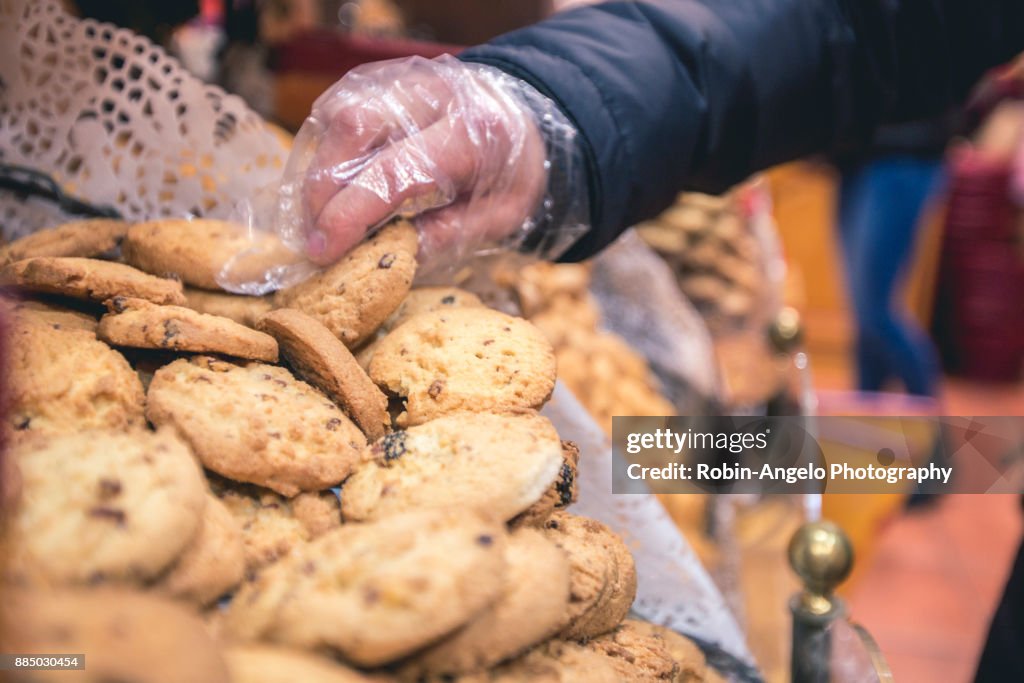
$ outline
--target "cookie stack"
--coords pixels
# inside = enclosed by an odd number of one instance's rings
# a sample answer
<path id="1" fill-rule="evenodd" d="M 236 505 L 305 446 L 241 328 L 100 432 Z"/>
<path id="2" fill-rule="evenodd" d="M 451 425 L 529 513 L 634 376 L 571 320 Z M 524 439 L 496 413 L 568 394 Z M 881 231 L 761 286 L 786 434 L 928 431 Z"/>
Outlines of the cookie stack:
<path id="1" fill-rule="evenodd" d="M 712 332 L 724 332 L 743 327 L 757 311 L 766 284 L 761 262 L 763 256 L 757 239 L 746 222 L 734 195 L 713 196 L 695 193 L 684 193 L 679 196 L 676 204 L 655 219 L 637 226 L 637 231 L 646 242 L 665 259 L 675 272 L 681 289 L 705 318 Z"/>
<path id="2" fill-rule="evenodd" d="M 661 395 L 656 381 L 645 359 L 616 334 L 600 329 L 600 314 L 598 306 L 590 292 L 590 273 L 588 265 L 539 262 L 501 276 L 502 283 L 510 287 L 524 316 L 542 331 L 554 348 L 558 363 L 559 377 L 571 390 L 606 433 L 611 434 L 613 416 L 673 415 L 676 411 L 673 405 Z"/>
<path id="3" fill-rule="evenodd" d="M 417 239 L 411 224 L 394 221 L 315 278 L 266 298 L 237 296 L 217 289 L 225 269 L 266 270 L 284 253 L 269 237 L 255 247 L 242 228 L 221 221 L 163 221 L 139 224 L 82 222 L 39 233 L 0 250 L 6 316 L 12 329 L 3 495 L 5 528 L 0 651 L 85 654 L 88 681 L 485 681 L 711 681 L 699 651 L 669 631 L 625 620 L 638 586 L 633 559 L 623 540 L 601 523 L 565 511 L 575 500 L 578 453 L 538 411 L 554 389 L 556 366 L 554 349 L 537 326 L 485 307 L 471 293 L 449 288 L 412 289 Z"/>

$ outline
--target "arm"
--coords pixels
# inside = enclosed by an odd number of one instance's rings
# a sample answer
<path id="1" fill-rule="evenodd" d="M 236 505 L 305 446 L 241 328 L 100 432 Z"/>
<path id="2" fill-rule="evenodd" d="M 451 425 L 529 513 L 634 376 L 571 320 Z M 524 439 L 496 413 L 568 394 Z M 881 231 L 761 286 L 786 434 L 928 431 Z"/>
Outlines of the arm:
<path id="1" fill-rule="evenodd" d="M 719 191 L 762 168 L 815 151 L 837 151 L 865 140 L 877 124 L 932 115 L 961 100 L 985 69 L 1006 60 L 1024 48 L 1024 2 L 1015 0 L 649 0 L 640 2 L 611 2 L 571 11 L 462 53 L 462 60 L 490 64 L 524 80 L 556 101 L 578 129 L 590 193 L 592 231 L 569 249 L 567 260 L 585 258 L 613 240 L 623 228 L 662 210 L 682 188 Z"/>

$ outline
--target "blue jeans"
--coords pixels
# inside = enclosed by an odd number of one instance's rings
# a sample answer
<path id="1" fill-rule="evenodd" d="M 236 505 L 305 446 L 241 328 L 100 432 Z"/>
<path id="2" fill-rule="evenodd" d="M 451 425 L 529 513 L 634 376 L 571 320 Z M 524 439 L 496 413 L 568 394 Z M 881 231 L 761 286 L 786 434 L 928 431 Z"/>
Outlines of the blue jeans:
<path id="1" fill-rule="evenodd" d="M 889 156 L 875 159 L 843 175 L 840 188 L 839 207 L 839 226 L 846 270 L 858 332 L 856 350 L 859 389 L 878 392 L 889 379 L 900 379 L 908 393 L 931 396 L 936 393 L 939 370 L 937 355 L 929 338 L 906 314 L 896 296 L 897 287 L 911 255 L 922 209 L 939 186 L 942 176 L 942 161 L 907 156 Z"/>

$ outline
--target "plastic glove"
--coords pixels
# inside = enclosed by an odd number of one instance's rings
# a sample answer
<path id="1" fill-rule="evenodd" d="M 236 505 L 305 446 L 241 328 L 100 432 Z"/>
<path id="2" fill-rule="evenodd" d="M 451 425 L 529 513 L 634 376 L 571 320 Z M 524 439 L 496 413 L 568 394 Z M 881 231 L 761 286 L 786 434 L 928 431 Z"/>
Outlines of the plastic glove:
<path id="1" fill-rule="evenodd" d="M 277 228 L 290 243 L 303 242 L 309 258 L 320 265 L 333 262 L 360 241 L 369 230 L 395 215 L 414 216 L 420 232 L 420 260 L 456 264 L 469 256 L 501 246 L 518 248 L 542 225 L 545 239 L 529 242 L 544 257 L 556 257 L 586 229 L 587 199 L 573 128 L 559 108 L 529 85 L 490 66 L 467 63 L 445 56 L 435 59 L 411 58 L 371 64 L 355 69 L 319 97 L 299 133 L 285 173 Z M 549 194 L 549 182 L 557 175 L 557 195 Z"/>

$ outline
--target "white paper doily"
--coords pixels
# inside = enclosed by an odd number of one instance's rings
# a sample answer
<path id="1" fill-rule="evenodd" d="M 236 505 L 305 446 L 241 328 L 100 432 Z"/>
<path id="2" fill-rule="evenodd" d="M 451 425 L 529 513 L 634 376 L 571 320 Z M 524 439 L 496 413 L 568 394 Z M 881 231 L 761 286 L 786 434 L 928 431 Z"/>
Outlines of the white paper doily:
<path id="1" fill-rule="evenodd" d="M 0 162 L 30 167 L 50 174 L 69 192 L 93 204 L 114 206 L 129 220 L 188 215 L 228 217 L 235 202 L 278 179 L 287 156 L 286 144 L 239 98 L 198 80 L 160 47 L 128 30 L 67 14 L 56 0 L 0 0 Z M 60 219 L 59 211 L 40 202 L 23 202 L 6 193 L 0 195 L 0 220 L 8 240 Z"/>

